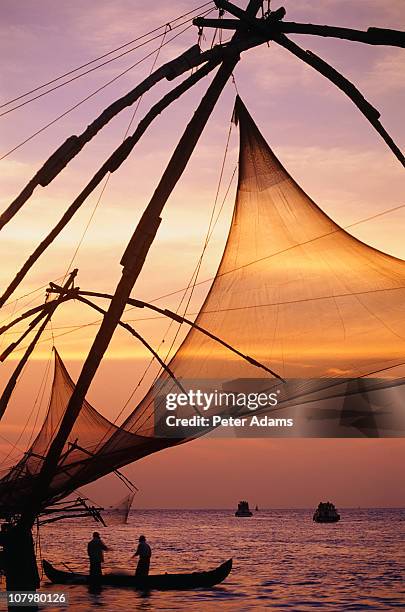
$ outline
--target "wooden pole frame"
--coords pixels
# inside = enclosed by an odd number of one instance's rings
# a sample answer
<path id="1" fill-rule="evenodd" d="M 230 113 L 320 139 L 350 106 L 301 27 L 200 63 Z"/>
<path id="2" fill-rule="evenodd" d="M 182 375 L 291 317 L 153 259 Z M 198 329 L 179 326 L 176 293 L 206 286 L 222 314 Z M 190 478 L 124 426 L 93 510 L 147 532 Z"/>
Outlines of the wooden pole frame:
<path id="1" fill-rule="evenodd" d="M 34 349 L 39 339 L 60 303 L 66 300 L 66 295 L 73 283 L 78 271 L 77 268 L 70 273 L 68 278 L 62 288 L 62 291 L 58 299 L 50 303 L 45 312 L 43 310 L 40 316 L 43 317 L 43 322 L 29 345 L 10 378 L 0 398 L 0 420 L 1 420 L 7 408 L 9 401 L 18 379 L 23 369 Z"/>
<path id="2" fill-rule="evenodd" d="M 318 72 L 327 78 L 347 95 L 354 103 L 380 135 L 403 166 L 405 167 L 405 156 L 379 121 L 380 113 L 366 100 L 355 86 L 345 77 L 321 58 L 310 51 L 303 49 L 287 37 L 282 31 L 280 18 L 284 16 L 285 10 L 278 14 L 275 20 L 271 20 L 272 12 L 266 19 L 259 19 L 247 13 L 227 0 L 215 0 L 216 5 L 222 9 L 227 11 L 239 19 L 244 24 L 245 28 L 249 28 L 266 39 L 272 40 L 312 67 Z M 400 39 L 396 41 L 402 43 L 398 46 L 405 46 L 405 33 L 394 30 L 393 40 Z M 324 26 L 318 26 L 314 28 L 319 33 Z"/>
<path id="3" fill-rule="evenodd" d="M 122 315 L 128 299 L 142 268 L 161 221 L 160 215 L 169 197 L 181 176 L 192 154 L 202 132 L 224 87 L 231 75 L 239 59 L 239 54 L 228 59 L 222 63 L 185 130 L 142 217 L 135 230 L 121 261 L 123 269 L 121 278 L 81 371 L 58 431 L 50 447 L 38 478 L 38 483 L 33 493 L 31 506 L 21 515 L 20 524 L 24 527 L 32 526 L 41 508 L 42 501 L 51 481 L 61 453 L 81 409 L 83 402 Z M 255 15 L 262 4 L 261 0 L 250 0 L 247 9 L 248 15 Z M 235 32 L 234 39 L 238 40 L 241 35 Z"/>
<path id="4" fill-rule="evenodd" d="M 221 59 L 228 46 L 220 44 L 202 53 L 198 45 L 192 46 L 175 59 L 168 62 L 156 70 L 133 89 L 107 107 L 79 136 L 73 135 L 58 147 L 14 200 L 0 215 L 0 231 L 15 215 L 30 197 L 38 186 L 46 186 L 50 183 L 99 131 L 107 125 L 111 119 L 124 109 L 135 103 L 140 97 L 163 79 L 172 80 L 191 68 L 196 67 L 208 61 Z M 285 14 L 285 8 L 266 14 L 263 19 L 258 19 L 252 14 L 250 15 L 227 0 L 215 0 L 215 4 L 239 19 L 217 19 L 201 17 L 194 18 L 193 23 L 198 27 L 212 27 L 247 32 L 247 24 L 255 31 L 260 31 L 261 37 L 259 41 L 241 50 L 255 46 L 269 40 L 274 40 L 280 44 L 278 38 L 286 34 L 300 34 L 334 38 L 373 45 L 383 45 L 405 47 L 405 32 L 386 28 L 369 27 L 366 31 L 326 25 L 281 21 Z M 316 66 L 307 61 L 317 70 Z M 305 59 L 293 53 L 305 61 Z"/>

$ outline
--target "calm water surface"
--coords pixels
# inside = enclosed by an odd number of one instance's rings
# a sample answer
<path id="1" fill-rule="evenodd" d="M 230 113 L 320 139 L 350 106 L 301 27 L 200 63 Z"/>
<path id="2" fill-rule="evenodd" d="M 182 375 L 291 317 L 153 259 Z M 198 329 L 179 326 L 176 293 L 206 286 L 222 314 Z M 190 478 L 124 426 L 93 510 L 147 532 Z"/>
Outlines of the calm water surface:
<path id="1" fill-rule="evenodd" d="M 299 612 L 316 610 L 345 612 L 355 610 L 405 610 L 405 510 L 341 510 L 342 521 L 336 525 L 320 525 L 312 522 L 311 511 L 298 510 L 260 511 L 251 518 L 235 518 L 231 511 L 199 511 L 133 510 L 127 526 L 112 526 L 101 530 L 104 541 L 113 549 L 106 556 L 106 569 L 133 568 L 135 563 L 129 560 L 140 534 L 145 533 L 153 549 L 151 573 L 170 572 L 185 572 L 212 568 L 232 556 L 234 560 L 233 572 L 223 584 L 213 589 L 188 592 L 151 593 L 148 597 L 131 590 L 104 588 L 99 595 L 91 595 L 86 586 L 62 587 L 69 592 L 70 609 L 79 612 L 98 609 L 102 611 L 198 611 L 293 610 Z M 62 560 L 74 569 L 83 570 L 87 567 L 86 544 L 92 531 L 96 528 L 93 522 L 82 523 L 72 521 L 41 528 L 42 556 L 57 564 Z M 42 589 L 59 590 L 56 586 L 50 585 L 45 578 Z M 61 609 L 48 607 L 49 612 Z"/>

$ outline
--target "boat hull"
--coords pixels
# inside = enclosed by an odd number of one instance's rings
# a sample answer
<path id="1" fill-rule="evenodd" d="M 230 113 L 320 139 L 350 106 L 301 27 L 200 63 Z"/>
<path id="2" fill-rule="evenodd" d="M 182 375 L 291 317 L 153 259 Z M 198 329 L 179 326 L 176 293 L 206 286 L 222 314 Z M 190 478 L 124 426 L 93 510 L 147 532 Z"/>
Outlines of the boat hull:
<path id="1" fill-rule="evenodd" d="M 314 522 L 321 523 L 335 523 L 339 521 L 340 520 L 340 516 L 336 516 L 338 517 L 314 517 L 313 520 Z"/>
<path id="2" fill-rule="evenodd" d="M 229 574 L 232 568 L 232 559 L 228 560 L 213 570 L 204 572 L 196 572 L 188 574 L 173 574 L 151 575 L 146 578 L 137 578 L 133 575 L 119 574 L 104 574 L 98 582 L 101 585 L 117 587 L 130 587 L 142 590 L 185 590 L 201 588 L 210 588 L 222 582 Z M 85 574 L 76 573 L 59 570 L 55 568 L 47 561 L 43 559 L 43 566 L 44 572 L 48 579 L 55 584 L 90 584 L 89 576 Z"/>

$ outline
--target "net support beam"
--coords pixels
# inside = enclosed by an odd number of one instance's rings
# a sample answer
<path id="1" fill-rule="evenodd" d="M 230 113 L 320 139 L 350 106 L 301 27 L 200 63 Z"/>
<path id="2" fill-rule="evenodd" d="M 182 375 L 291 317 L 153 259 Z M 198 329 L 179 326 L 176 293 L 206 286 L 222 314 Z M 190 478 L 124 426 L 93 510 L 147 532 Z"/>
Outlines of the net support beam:
<path id="1" fill-rule="evenodd" d="M 67 225 L 82 205 L 107 174 L 115 172 L 127 158 L 154 119 L 166 108 L 201 79 L 211 72 L 219 62 L 214 60 L 205 65 L 162 98 L 159 102 L 155 104 L 141 121 L 132 135 L 126 138 L 101 167 L 92 178 L 66 211 L 59 221 L 28 258 L 4 292 L 0 298 L 0 307 L 4 305 L 22 281 L 28 272 L 39 258 Z"/>
<path id="2" fill-rule="evenodd" d="M 225 85 L 230 77 L 239 59 L 239 54 L 222 63 L 181 138 L 157 187 L 129 243 L 121 261 L 123 269 L 121 278 L 82 369 L 58 431 L 52 443 L 39 475 L 37 486 L 33 493 L 32 502 L 21 516 L 21 525 L 28 527 L 32 526 L 41 508 L 42 502 L 56 469 L 60 455 L 79 414 L 86 395 L 123 313 L 128 299 L 142 268 L 161 221 L 160 215 L 170 195 L 184 171 L 205 126 Z M 249 13 L 255 15 L 261 5 L 261 0 L 250 0 L 248 8 Z M 239 38 L 238 32 L 233 36 Z"/>
<path id="3" fill-rule="evenodd" d="M 283 32 L 277 32 L 273 23 L 267 24 L 268 20 L 258 19 L 248 14 L 244 11 L 227 0 L 216 0 L 216 5 L 232 14 L 240 19 L 243 24 L 251 29 L 265 38 L 271 38 L 275 42 L 309 65 L 321 74 L 327 78 L 350 98 L 380 135 L 403 166 L 405 167 L 405 157 L 394 141 L 379 121 L 379 112 L 369 103 L 365 99 L 356 87 L 338 71 L 322 59 L 313 53 L 303 49 L 298 45 L 287 38 Z M 280 22 L 276 20 L 277 28 Z"/>
<path id="4" fill-rule="evenodd" d="M 153 348 L 132 326 L 125 322 L 119 321 L 118 325 L 130 332 L 134 337 L 138 339 L 157 360 L 162 367 L 174 381 L 181 391 L 181 392 L 185 393 L 185 391 L 181 384 L 177 379 L 172 371 L 168 365 L 166 365 L 157 352 Z M 75 299 L 89 306 L 104 316 L 106 314 L 106 310 L 93 303 L 93 302 L 85 298 L 78 294 Z"/>
<path id="5" fill-rule="evenodd" d="M 59 305 L 72 285 L 77 274 L 78 270 L 76 269 L 70 273 L 68 278 L 62 288 L 62 292 L 58 299 L 51 303 L 48 311 L 44 317 L 43 321 L 30 344 L 29 345 L 10 378 L 0 398 L 0 421 L 3 416 L 8 405 L 11 396 L 17 382 L 18 378 L 27 362 L 44 330 L 51 319 L 56 309 Z"/>
<path id="6" fill-rule="evenodd" d="M 219 337 L 213 334 L 193 321 L 170 310 L 160 308 L 155 305 L 140 300 L 128 298 L 127 304 L 140 308 L 148 308 L 181 324 L 185 323 L 212 339 L 243 359 L 255 366 L 264 370 L 282 382 L 286 382 L 283 378 L 273 370 L 269 368 L 252 357 L 243 353 Z M 93 303 L 83 299 L 83 296 L 89 296 L 99 298 L 103 298 L 111 300 L 113 296 L 109 294 L 97 292 L 79 290 L 77 293 L 77 299 L 95 307 Z M 59 293 L 61 289 L 53 283 L 51 292 Z M 120 322 L 124 328 L 127 324 Z M 168 366 L 164 365 L 165 369 Z M 160 358 L 159 361 L 162 365 Z"/>
<path id="7" fill-rule="evenodd" d="M 292 22 L 284 21 L 279 21 L 272 24 L 271 28 L 275 33 L 313 35 L 328 38 L 334 38 L 373 45 L 393 46 L 405 48 L 405 32 L 398 30 L 384 28 L 370 27 L 366 30 L 307 23 Z M 193 20 L 193 24 L 199 27 L 204 27 L 219 28 L 229 30 L 237 30 L 243 27 L 241 23 L 238 19 L 223 19 L 198 17 Z M 269 26 L 269 19 L 264 22 Z"/>
<path id="8" fill-rule="evenodd" d="M 108 107 L 78 136 L 74 135 L 69 137 L 48 159 L 37 173 L 25 186 L 21 192 L 0 216 L 0 230 L 12 219 L 32 195 L 37 186 L 48 186 L 91 139 L 117 115 L 124 109 L 132 105 L 151 88 L 165 78 L 170 81 L 180 76 L 188 70 L 209 62 L 219 63 L 231 53 L 242 52 L 263 43 L 263 36 L 257 37 L 254 33 L 224 45 L 219 44 L 210 49 L 201 53 L 200 47 L 196 44 L 173 60 L 160 67 L 128 93 L 114 102 Z"/>

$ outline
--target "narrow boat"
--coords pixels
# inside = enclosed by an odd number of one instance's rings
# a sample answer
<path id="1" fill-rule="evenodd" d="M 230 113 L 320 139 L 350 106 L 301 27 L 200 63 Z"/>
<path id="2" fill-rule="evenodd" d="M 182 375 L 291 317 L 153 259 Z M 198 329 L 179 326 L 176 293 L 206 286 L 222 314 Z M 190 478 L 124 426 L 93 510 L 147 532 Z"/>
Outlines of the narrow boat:
<path id="1" fill-rule="evenodd" d="M 118 573 L 109 573 L 102 575 L 100 584 L 105 586 L 124 587 L 131 587 L 136 589 L 149 590 L 183 590 L 212 587 L 222 582 L 229 574 L 232 568 L 232 558 L 225 562 L 213 570 L 186 574 L 172 574 L 150 575 L 146 578 L 137 578 L 133 575 L 122 574 Z M 44 560 L 42 561 L 44 572 L 48 579 L 55 584 L 89 584 L 89 576 L 85 574 L 59 570 L 53 567 L 50 562 Z"/>

